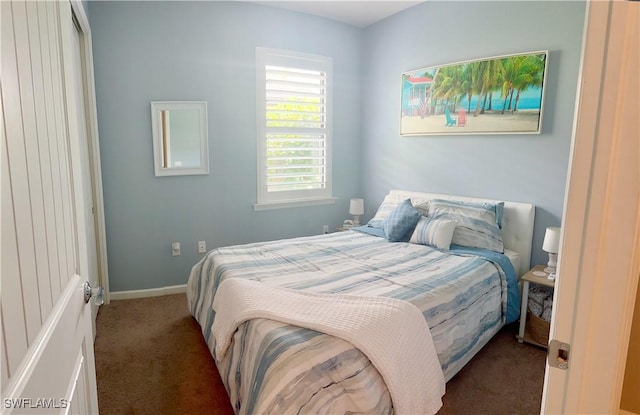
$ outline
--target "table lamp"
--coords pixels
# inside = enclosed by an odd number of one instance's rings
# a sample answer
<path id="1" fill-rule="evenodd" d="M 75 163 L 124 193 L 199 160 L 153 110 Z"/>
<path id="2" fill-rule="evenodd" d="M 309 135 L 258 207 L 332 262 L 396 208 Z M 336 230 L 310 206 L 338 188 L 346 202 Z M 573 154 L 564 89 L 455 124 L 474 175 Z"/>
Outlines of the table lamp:
<path id="1" fill-rule="evenodd" d="M 354 226 L 360 226 L 359 217 L 360 215 L 364 214 L 364 203 L 363 199 L 359 198 L 352 198 L 350 201 L 349 213 L 354 216 L 353 222 Z"/>
<path id="2" fill-rule="evenodd" d="M 548 273 L 554 273 L 556 272 L 558 252 L 559 251 L 561 228 L 559 227 L 547 227 L 546 230 L 542 248 L 549 256 L 547 267 L 543 270 Z"/>

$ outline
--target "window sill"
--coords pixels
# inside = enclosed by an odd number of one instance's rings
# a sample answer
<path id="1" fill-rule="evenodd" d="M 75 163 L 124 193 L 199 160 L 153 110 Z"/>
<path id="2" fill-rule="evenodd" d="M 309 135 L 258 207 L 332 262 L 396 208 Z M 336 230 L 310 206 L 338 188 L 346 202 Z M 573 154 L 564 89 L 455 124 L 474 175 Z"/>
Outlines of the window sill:
<path id="1" fill-rule="evenodd" d="M 336 197 L 329 197 L 325 198 L 309 199 L 291 200 L 275 202 L 261 203 L 257 203 L 253 205 L 255 211 L 269 210 L 287 208 L 319 205 L 334 204 L 337 199 Z"/>

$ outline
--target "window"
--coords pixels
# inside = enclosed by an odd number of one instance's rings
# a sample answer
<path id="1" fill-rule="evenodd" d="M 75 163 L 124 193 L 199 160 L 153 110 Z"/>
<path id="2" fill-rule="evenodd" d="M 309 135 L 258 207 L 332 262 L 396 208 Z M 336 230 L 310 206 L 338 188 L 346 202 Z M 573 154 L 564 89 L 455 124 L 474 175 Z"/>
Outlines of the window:
<path id="1" fill-rule="evenodd" d="M 312 204 L 333 203 L 331 188 L 331 80 L 332 59 L 320 56 L 272 49 L 257 48 L 256 56 L 257 68 L 258 179 L 258 203 L 254 208 L 263 209 Z"/>

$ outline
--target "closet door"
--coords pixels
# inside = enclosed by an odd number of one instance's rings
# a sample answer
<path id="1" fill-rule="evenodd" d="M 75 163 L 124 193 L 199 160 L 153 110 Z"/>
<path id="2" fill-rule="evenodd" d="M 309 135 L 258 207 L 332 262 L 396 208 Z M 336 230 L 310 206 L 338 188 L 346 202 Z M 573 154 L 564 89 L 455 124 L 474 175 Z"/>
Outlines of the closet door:
<path id="1" fill-rule="evenodd" d="M 91 304 L 86 302 L 84 284 L 89 277 L 83 180 L 80 139 L 78 131 L 78 108 L 84 104 L 79 102 L 72 83 L 74 65 L 72 12 L 69 1 L 0 1 L 2 36 L 2 149 L 1 213 L 2 217 L 2 290 L 1 295 L 2 343 L 2 413 L 98 413 L 93 346 Z"/>

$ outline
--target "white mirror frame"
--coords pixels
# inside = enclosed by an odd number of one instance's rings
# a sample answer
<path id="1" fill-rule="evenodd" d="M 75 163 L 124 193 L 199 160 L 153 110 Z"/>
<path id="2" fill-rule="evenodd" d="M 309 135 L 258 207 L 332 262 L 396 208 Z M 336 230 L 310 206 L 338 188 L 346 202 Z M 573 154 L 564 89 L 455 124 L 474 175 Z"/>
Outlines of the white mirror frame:
<path id="1" fill-rule="evenodd" d="M 209 173 L 208 138 L 207 101 L 153 101 L 151 105 L 152 129 L 154 160 L 155 176 L 192 175 L 205 175 Z M 162 111 L 170 111 L 173 110 L 197 110 L 199 114 L 200 149 L 200 167 L 164 167 L 163 158 L 163 150 Z"/>

